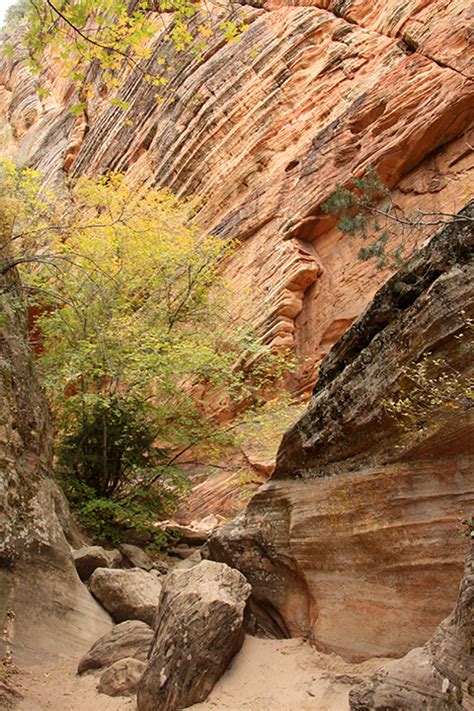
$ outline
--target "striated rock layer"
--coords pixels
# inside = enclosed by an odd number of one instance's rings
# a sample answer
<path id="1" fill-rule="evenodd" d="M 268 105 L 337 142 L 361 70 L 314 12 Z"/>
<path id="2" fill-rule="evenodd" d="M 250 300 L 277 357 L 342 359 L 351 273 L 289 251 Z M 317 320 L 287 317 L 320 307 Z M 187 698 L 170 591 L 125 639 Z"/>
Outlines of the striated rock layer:
<path id="1" fill-rule="evenodd" d="M 176 711 L 190 706 L 206 699 L 210 692 L 244 642 L 244 612 L 251 588 L 241 574 L 225 565 L 210 561 L 202 561 L 190 571 L 172 571 L 165 580 L 155 620 L 155 634 L 146 669 L 138 689 L 137 706 L 139 711 Z"/>
<path id="2" fill-rule="evenodd" d="M 413 650 L 400 660 L 387 663 L 371 679 L 350 693 L 350 703 L 352 711 L 385 711 L 392 708 L 401 711 L 410 711 L 416 708 L 424 708 L 428 698 L 430 711 L 471 711 L 474 706 L 474 539 L 472 538 L 470 553 L 467 558 L 456 607 L 450 616 L 444 620 L 437 629 L 433 637 L 424 647 Z"/>
<path id="3" fill-rule="evenodd" d="M 376 1 L 307 0 L 291 2 L 268 0 L 262 9 L 243 7 L 249 27 L 238 42 L 227 44 L 212 36 L 203 63 L 171 49 L 158 30 L 145 71 L 161 71 L 157 58 L 171 65 L 165 95 L 173 103 L 156 104 L 156 89 L 142 81 L 142 74 L 124 69 L 120 76 L 120 96 L 130 104 L 126 112 L 107 103 L 108 88 L 96 68 L 91 68 L 85 81 L 96 88 L 82 116 L 72 116 L 67 108 L 78 99 L 74 88 L 50 66 L 38 80 L 52 91 L 47 99 L 37 94 L 37 82 L 18 61 L 3 60 L 0 67 L 0 106 L 7 153 L 15 149 L 18 158 L 44 172 L 50 182 L 113 170 L 125 171 L 131 179 L 169 187 L 179 195 L 198 194 L 208 197 L 198 216 L 201 226 L 225 237 L 241 239 L 241 245 L 226 269 L 240 292 L 249 294 L 247 307 L 265 341 L 277 348 L 290 347 L 305 359 L 298 379 L 301 389 L 314 382 L 319 361 L 363 309 L 387 275 L 356 259 L 359 245 L 337 231 L 332 221 L 321 216 L 320 208 L 338 181 L 346 185 L 372 165 L 390 188 L 400 216 L 409 215 L 414 209 L 458 211 L 472 188 L 472 136 L 469 129 L 474 117 L 474 90 L 472 78 L 472 11 L 464 0 Z M 394 226 L 395 240 L 412 243 L 424 237 L 420 230 L 408 235 L 406 226 Z"/>
<path id="4" fill-rule="evenodd" d="M 463 396 L 473 372 L 472 351 L 473 285 L 474 207 L 472 203 L 455 224 L 446 227 L 379 291 L 367 310 L 340 339 L 322 365 L 320 378 L 306 411 L 283 437 L 273 475 L 252 499 L 245 513 L 212 536 L 211 555 L 241 570 L 252 585 L 255 612 L 260 626 L 273 634 L 310 637 L 319 647 L 355 660 L 371 656 L 398 655 L 425 642 L 453 604 L 461 574 L 466 545 L 458 531 L 460 519 L 469 516 L 474 505 L 473 452 L 474 431 L 472 401 Z M 458 374 L 460 386 L 457 399 L 418 417 L 405 431 L 384 409 L 383 401 L 411 391 L 403 370 L 427 353 L 444 361 L 443 371 Z"/>

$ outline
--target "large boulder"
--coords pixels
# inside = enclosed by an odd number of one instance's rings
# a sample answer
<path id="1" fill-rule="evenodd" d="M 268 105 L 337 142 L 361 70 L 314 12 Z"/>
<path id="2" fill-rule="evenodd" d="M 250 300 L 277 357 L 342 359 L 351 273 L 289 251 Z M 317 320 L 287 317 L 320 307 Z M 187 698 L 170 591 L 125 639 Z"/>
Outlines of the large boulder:
<path id="1" fill-rule="evenodd" d="M 140 568 L 147 571 L 151 570 L 154 566 L 153 562 L 147 554 L 139 547 L 128 543 L 119 544 L 119 550 L 125 559 L 125 562 L 128 562 L 131 567 Z"/>
<path id="2" fill-rule="evenodd" d="M 161 584 L 157 577 L 141 569 L 137 568 L 123 570 L 117 569 L 97 568 L 89 579 L 89 586 L 91 591 L 116 622 L 122 622 L 126 620 L 140 620 L 152 626 L 161 591 Z"/>
<path id="3" fill-rule="evenodd" d="M 390 708 L 399 711 L 427 708 L 431 711 L 470 711 L 474 708 L 474 658 L 473 654 L 474 634 L 474 541 L 473 541 L 460 588 L 458 602 L 452 614 L 440 624 L 431 640 L 422 648 L 414 649 L 401 659 L 386 664 L 368 681 L 350 692 L 350 706 L 352 711 L 385 711 Z"/>
<path id="4" fill-rule="evenodd" d="M 94 570 L 100 567 L 115 567 L 119 565 L 122 557 L 118 550 L 114 550 L 108 551 L 100 546 L 88 546 L 73 551 L 72 556 L 79 576 L 83 581 L 87 581 Z"/>
<path id="5" fill-rule="evenodd" d="M 125 658 L 116 662 L 102 673 L 97 686 L 98 692 L 112 696 L 126 696 L 135 693 L 146 668 L 146 663 L 135 658 Z"/>
<path id="6" fill-rule="evenodd" d="M 321 365 L 319 380 L 307 409 L 282 438 L 273 475 L 255 494 L 243 515 L 216 531 L 210 540 L 211 557 L 239 569 L 252 584 L 253 604 L 260 626 L 273 635 L 310 637 L 319 647 L 356 661 L 373 656 L 401 656 L 426 642 L 454 604 L 466 554 L 466 541 L 457 533 L 458 521 L 470 515 L 474 505 L 473 469 L 474 411 L 469 394 L 474 365 L 469 339 L 472 335 L 474 272 L 474 204 L 470 205 L 410 260 L 381 288 L 368 308 L 337 343 Z M 415 397 L 417 391 L 410 373 L 415 363 L 427 369 L 429 379 L 444 377 L 451 383 L 452 399 L 438 397 L 428 381 L 414 421 L 402 423 L 388 412 L 383 402 Z"/>
<path id="7" fill-rule="evenodd" d="M 239 651 L 244 639 L 243 621 L 245 608 L 251 589 L 242 574 L 224 564 L 210 561 L 203 561 L 190 570 L 171 572 L 165 580 L 155 623 L 156 631 L 147 669 L 140 684 L 137 698 L 139 711 L 174 711 L 204 700 L 223 673 L 234 655 Z"/>
<path id="8" fill-rule="evenodd" d="M 79 662 L 78 669 L 79 674 L 89 670 L 110 666 L 115 662 L 124 658 L 132 658 L 142 661 L 146 661 L 153 639 L 153 631 L 151 627 L 142 621 L 130 620 L 117 625 L 109 632 L 96 641 Z"/>

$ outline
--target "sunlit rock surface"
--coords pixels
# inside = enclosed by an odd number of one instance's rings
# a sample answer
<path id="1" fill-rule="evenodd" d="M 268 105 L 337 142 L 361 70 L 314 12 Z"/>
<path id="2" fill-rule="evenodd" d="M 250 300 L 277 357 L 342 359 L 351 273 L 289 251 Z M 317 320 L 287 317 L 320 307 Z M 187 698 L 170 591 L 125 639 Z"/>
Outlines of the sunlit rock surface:
<path id="1" fill-rule="evenodd" d="M 467 558 L 456 605 L 452 613 L 441 623 L 428 643 L 421 648 L 414 649 L 401 659 L 386 664 L 369 680 L 351 692 L 350 701 L 352 711 L 383 711 L 388 708 L 395 708 L 399 711 L 408 711 L 425 706 L 428 699 L 430 711 L 470 711 L 474 706 L 474 658 L 472 651 L 474 636 L 473 624 L 474 602 L 474 537 Z"/>

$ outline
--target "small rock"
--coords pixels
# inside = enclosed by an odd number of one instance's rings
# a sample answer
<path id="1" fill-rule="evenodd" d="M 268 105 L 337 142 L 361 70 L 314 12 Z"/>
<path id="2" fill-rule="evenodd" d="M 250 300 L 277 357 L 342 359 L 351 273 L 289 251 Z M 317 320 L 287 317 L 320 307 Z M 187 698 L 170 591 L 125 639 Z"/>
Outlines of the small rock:
<path id="1" fill-rule="evenodd" d="M 135 693 L 137 689 L 146 667 L 145 663 L 134 658 L 125 658 L 116 662 L 110 667 L 104 671 L 99 680 L 97 688 L 99 692 L 111 696 L 125 696 Z"/>
<path id="2" fill-rule="evenodd" d="M 159 523 L 159 526 L 162 530 L 173 534 L 180 543 L 191 546 L 199 546 L 205 543 L 214 529 L 215 529 L 219 522 L 215 516 L 210 516 L 198 523 L 194 522 L 188 525 L 183 525 L 173 521 L 164 521 Z"/>
<path id="3" fill-rule="evenodd" d="M 152 628 L 145 623 L 137 620 L 130 620 L 117 625 L 109 632 L 96 641 L 91 648 L 82 658 L 78 666 L 79 674 L 91 669 L 96 669 L 109 666 L 115 662 L 124 658 L 133 658 L 142 661 L 146 661 L 154 635 Z"/>
<path id="4" fill-rule="evenodd" d="M 161 590 L 161 585 L 157 578 L 149 573 L 139 568 L 110 570 L 111 569 L 97 568 L 91 576 L 89 582 L 90 589 L 93 594 L 110 614 L 116 622 L 122 622 L 126 620 L 140 620 L 148 624 L 152 625 Z"/>
<path id="5" fill-rule="evenodd" d="M 182 546 L 178 546 L 170 548 L 168 550 L 169 555 L 175 556 L 184 559 L 190 557 L 195 551 L 195 549 L 189 547 L 184 545 L 180 545 Z"/>
<path id="6" fill-rule="evenodd" d="M 122 567 L 124 563 L 124 559 L 120 551 L 116 549 L 111 550 L 107 551 L 110 561 L 110 568 L 118 568 Z"/>
<path id="7" fill-rule="evenodd" d="M 153 566 L 155 570 L 156 570 L 163 575 L 165 575 L 169 573 L 170 567 L 169 563 L 164 560 L 159 560 L 154 562 Z"/>
<path id="8" fill-rule="evenodd" d="M 191 527 L 197 530 L 204 531 L 209 534 L 226 519 L 222 516 L 220 516 L 213 514 L 209 514 L 209 515 L 199 520 L 193 520 L 190 524 Z"/>
<path id="9" fill-rule="evenodd" d="M 119 545 L 119 550 L 124 557 L 131 563 L 131 567 L 138 568 L 148 571 L 153 568 L 153 562 L 147 554 L 140 548 L 131 544 L 124 543 L 124 544 Z"/>
<path id="10" fill-rule="evenodd" d="M 89 547 L 84 547 L 80 549 L 72 551 L 72 556 L 78 573 L 81 580 L 86 581 L 97 568 L 105 568 L 114 567 L 117 559 L 115 555 L 120 555 L 117 550 L 108 551 L 100 546 L 91 546 Z"/>
<path id="11" fill-rule="evenodd" d="M 201 562 L 202 558 L 200 550 L 196 550 L 190 555 L 184 559 L 179 561 L 174 567 L 173 570 L 188 570 L 199 564 Z"/>
<path id="12" fill-rule="evenodd" d="M 203 561 L 190 570 L 171 572 L 165 579 L 156 618 L 156 631 L 147 667 L 139 686 L 137 701 L 139 711 L 172 711 L 185 708 L 206 698 L 227 667 L 231 659 L 240 648 L 244 638 L 243 623 L 244 611 L 251 589 L 241 573 L 225 564 L 208 561 Z"/>

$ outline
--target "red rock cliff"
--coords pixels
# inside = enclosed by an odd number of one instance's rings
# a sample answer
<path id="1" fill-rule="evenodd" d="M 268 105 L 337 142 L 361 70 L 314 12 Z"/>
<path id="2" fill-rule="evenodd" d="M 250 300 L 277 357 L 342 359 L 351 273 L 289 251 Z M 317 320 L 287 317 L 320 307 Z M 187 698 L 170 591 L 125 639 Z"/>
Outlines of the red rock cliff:
<path id="1" fill-rule="evenodd" d="M 122 70 L 121 94 L 131 105 L 125 112 L 99 98 L 108 92 L 99 72 L 92 68 L 86 79 L 97 89 L 82 116 L 74 118 L 67 109 L 77 99 L 73 87 L 48 68 L 38 80 L 53 91 L 45 100 L 36 91 L 37 83 L 17 61 L 4 61 L 0 73 L 4 144 L 22 160 L 44 172 L 51 183 L 67 175 L 91 175 L 110 170 L 125 171 L 135 179 L 170 187 L 180 195 L 192 193 L 209 196 L 198 217 L 204 227 L 225 236 L 241 239 L 242 244 L 227 270 L 234 280 L 251 294 L 255 320 L 267 343 L 293 347 L 305 361 L 299 380 L 302 388 L 314 381 L 319 361 L 369 301 L 388 274 L 355 259 L 359 246 L 336 230 L 327 219 L 321 219 L 320 208 L 338 181 L 345 185 L 372 165 L 393 192 L 393 201 L 405 215 L 417 208 L 453 212 L 461 207 L 471 186 L 472 146 L 469 130 L 474 114 L 473 68 L 471 46 L 473 12 L 466 0 L 390 0 L 382 2 L 326 0 L 288 4 L 269 0 L 262 9 L 246 7 L 249 26 L 239 43 L 223 44 L 212 38 L 203 63 L 172 52 L 158 32 L 147 68 L 154 69 L 157 56 L 167 55 L 174 67 L 168 88 L 173 104 L 157 106 L 154 88 L 144 83 L 139 75 Z"/>
<path id="2" fill-rule="evenodd" d="M 309 637 L 321 648 L 356 660 L 372 656 L 401 655 L 414 646 L 423 644 L 454 603 L 465 555 L 466 541 L 459 534 L 460 520 L 470 517 L 474 504 L 474 431 L 472 401 L 463 397 L 473 376 L 472 345 L 463 348 L 459 335 L 465 333 L 466 319 L 472 318 L 474 215 L 471 203 L 468 220 L 446 228 L 383 286 L 367 309 L 338 342 L 322 364 L 320 379 L 306 411 L 284 436 L 278 454 L 275 472 L 250 502 L 245 513 L 212 536 L 211 555 L 240 569 L 252 585 L 258 623 L 273 634 Z M 459 374 L 460 398 L 448 407 L 430 410 L 431 394 L 427 388 L 425 407 L 405 431 L 387 413 L 382 401 L 411 392 L 404 370 L 427 352 L 442 360 L 444 371 Z"/>

